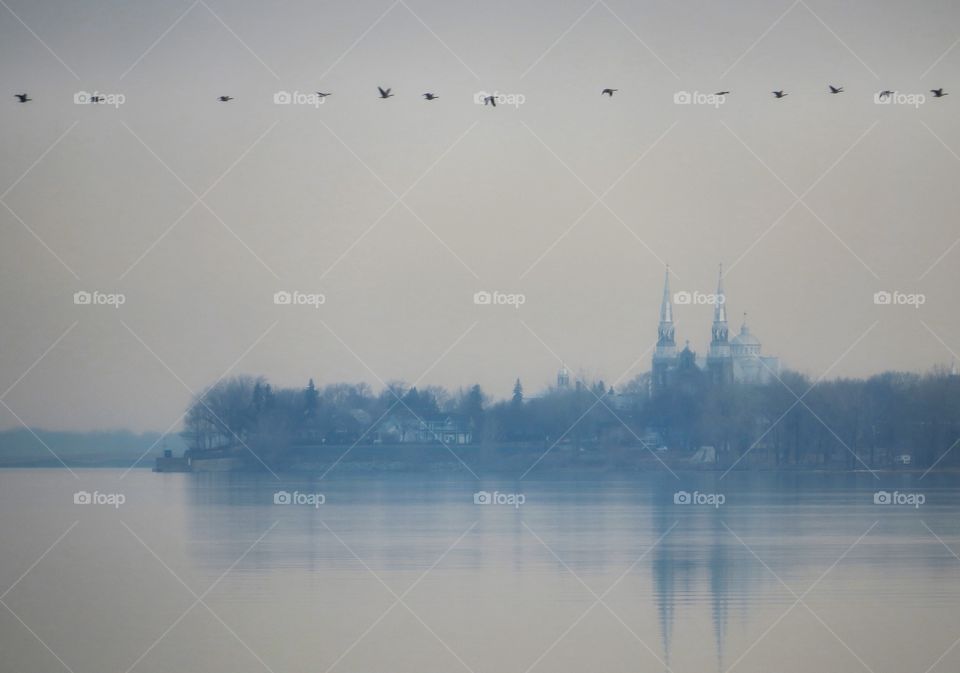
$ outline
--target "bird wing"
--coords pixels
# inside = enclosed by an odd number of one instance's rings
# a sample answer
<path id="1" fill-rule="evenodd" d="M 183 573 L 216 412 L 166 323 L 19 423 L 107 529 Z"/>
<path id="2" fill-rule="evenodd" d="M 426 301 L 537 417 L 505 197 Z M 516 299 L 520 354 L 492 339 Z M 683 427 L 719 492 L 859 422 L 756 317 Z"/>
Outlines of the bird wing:
<path id="1" fill-rule="evenodd" d="M 385 91 L 383 88 L 378 86 L 377 89 L 378 87 L 379 92 L 382 97 L 386 95 L 389 90 Z"/>

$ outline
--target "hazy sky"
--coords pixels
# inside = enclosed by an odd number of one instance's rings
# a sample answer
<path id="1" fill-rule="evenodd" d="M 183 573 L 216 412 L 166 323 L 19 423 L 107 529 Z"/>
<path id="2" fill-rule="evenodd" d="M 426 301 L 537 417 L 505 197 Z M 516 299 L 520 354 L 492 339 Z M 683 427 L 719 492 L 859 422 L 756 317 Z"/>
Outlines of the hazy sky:
<path id="1" fill-rule="evenodd" d="M 455 387 L 477 381 L 492 395 L 507 396 L 517 375 L 531 393 L 554 379 L 559 356 L 576 372 L 622 382 L 649 368 L 665 262 L 671 264 L 673 290 L 712 292 L 719 262 L 724 262 L 732 333 L 745 310 L 767 353 L 812 376 L 860 376 L 891 368 L 923 371 L 960 353 L 958 212 L 960 208 L 960 6 L 955 2 L 650 2 L 414 0 L 365 2 L 65 2 L 6 0 L 0 11 L 0 207 L 0 383 L 2 427 L 173 429 L 191 394 L 227 372 L 264 374 L 277 385 L 402 379 Z M 704 355 L 709 337 L 711 306 L 677 307 L 677 337 Z M 873 103 L 874 92 L 923 93 L 943 85 L 952 95 L 918 105 Z M 333 91 L 320 107 L 273 104 L 273 93 Z M 732 90 L 721 107 L 674 104 L 676 91 L 709 93 Z M 525 294 L 523 308 L 474 305 L 478 290 Z M 922 307 L 874 305 L 873 294 L 882 290 L 924 294 Z M 278 290 L 325 294 L 322 307 L 274 305 Z M 120 308 L 73 304 L 76 291 L 124 293 Z M 475 91 L 521 94 L 523 105 L 487 107 L 473 103 Z M 79 90 L 126 96 L 123 106 L 73 104 Z M 394 98 L 377 100 L 376 85 L 393 87 Z M 827 95 L 827 83 L 845 86 L 845 94 Z M 23 91 L 34 100 L 21 106 L 12 95 Z M 620 89 L 612 99 L 599 96 L 604 86 Z"/>

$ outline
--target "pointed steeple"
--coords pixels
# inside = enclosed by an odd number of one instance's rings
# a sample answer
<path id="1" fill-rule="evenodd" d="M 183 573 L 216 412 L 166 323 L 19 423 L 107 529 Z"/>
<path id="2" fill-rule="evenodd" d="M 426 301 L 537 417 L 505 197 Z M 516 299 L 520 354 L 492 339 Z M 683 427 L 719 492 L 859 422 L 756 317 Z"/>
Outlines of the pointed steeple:
<path id="1" fill-rule="evenodd" d="M 658 329 L 658 347 L 675 347 L 674 328 L 672 310 L 672 298 L 670 294 L 669 277 L 670 271 L 667 265 L 665 273 L 664 285 L 661 305 L 660 310 L 660 319 Z"/>
<path id="2" fill-rule="evenodd" d="M 711 346 L 716 346 L 728 343 L 728 330 L 726 308 L 726 301 L 723 278 L 723 271 L 721 263 L 719 271 L 718 283 L 715 298 L 713 324 L 711 334 Z"/>

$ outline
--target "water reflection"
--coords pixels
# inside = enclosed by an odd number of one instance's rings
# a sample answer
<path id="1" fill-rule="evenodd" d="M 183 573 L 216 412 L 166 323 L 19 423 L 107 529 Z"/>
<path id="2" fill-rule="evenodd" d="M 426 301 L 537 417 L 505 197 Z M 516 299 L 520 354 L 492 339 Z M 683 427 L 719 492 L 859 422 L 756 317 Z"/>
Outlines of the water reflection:
<path id="1" fill-rule="evenodd" d="M 731 611 L 745 624 L 754 606 L 769 601 L 792 601 L 766 563 L 799 594 L 876 521 L 883 523 L 845 564 L 854 564 L 868 577 L 910 564 L 928 581 L 911 588 L 917 601 L 945 601 L 939 585 L 954 583 L 955 561 L 921 525 L 921 521 L 948 534 L 957 534 L 955 478 L 932 478 L 922 484 L 928 494 L 926 510 L 878 510 L 871 500 L 878 483 L 871 475 L 734 475 L 720 484 L 716 475 L 684 476 L 683 489 L 726 493 L 726 503 L 718 508 L 675 505 L 676 482 L 661 475 L 597 482 L 542 481 L 519 484 L 482 484 L 484 490 L 525 493 L 526 503 L 520 508 L 474 505 L 473 493 L 481 487 L 473 481 L 420 477 L 276 480 L 269 477 L 228 474 L 182 475 L 191 540 L 219 542 L 189 546 L 200 565 L 221 570 L 234 562 L 246 545 L 278 520 L 280 524 L 252 554 L 248 572 L 267 573 L 294 571 L 315 574 L 333 570 L 361 572 L 356 556 L 380 573 L 420 573 L 431 566 L 456 538 L 477 524 L 443 563 L 471 577 L 493 572 L 527 578 L 571 571 L 582 577 L 616 577 L 655 544 L 631 574 L 644 581 L 623 586 L 639 604 L 652 598 L 664 663 L 671 667 L 679 612 L 700 609 L 712 625 L 712 660 L 720 673 L 728 664 Z M 274 504 L 274 492 L 324 493 L 326 502 L 317 508 Z M 889 488 L 917 487 L 917 483 L 898 476 L 881 484 Z M 556 563 L 536 538 L 541 537 L 564 563 Z M 892 551 L 885 542 L 909 540 Z"/>

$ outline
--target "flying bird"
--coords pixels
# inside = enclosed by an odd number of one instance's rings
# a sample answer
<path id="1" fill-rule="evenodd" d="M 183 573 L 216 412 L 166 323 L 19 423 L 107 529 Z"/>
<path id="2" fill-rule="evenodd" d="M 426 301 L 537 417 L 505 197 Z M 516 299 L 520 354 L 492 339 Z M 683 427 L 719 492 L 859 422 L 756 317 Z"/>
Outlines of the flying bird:
<path id="1" fill-rule="evenodd" d="M 844 92 L 844 87 L 840 86 L 841 87 L 836 87 L 832 85 L 828 85 L 830 94 L 837 94 L 843 92 Z"/>
<path id="2" fill-rule="evenodd" d="M 427 92 L 429 93 L 424 93 L 423 96 L 426 100 L 431 101 L 440 98 L 433 93 Z"/>
<path id="3" fill-rule="evenodd" d="M 884 90 L 880 92 L 879 91 L 878 98 L 881 99 L 891 96 L 895 93 L 895 91 L 889 90 Z"/>
<path id="4" fill-rule="evenodd" d="M 938 89 L 934 89 L 930 90 L 930 91 L 936 99 L 937 98 L 945 96 L 950 94 L 944 92 L 942 87 Z"/>
<path id="5" fill-rule="evenodd" d="M 217 100 L 221 102 L 228 102 L 235 99 L 233 97 L 226 95 L 220 95 Z"/>
<path id="6" fill-rule="evenodd" d="M 330 92 L 326 93 L 322 92 L 316 92 L 316 95 L 321 98 L 324 98 L 331 95 L 331 93 Z"/>
<path id="7" fill-rule="evenodd" d="M 780 99 L 788 95 L 790 95 L 781 90 L 777 91 L 773 91 L 772 94 L 778 99 Z"/>
<path id="8" fill-rule="evenodd" d="M 612 98 L 613 94 L 619 90 L 617 89 L 610 88 L 606 88 L 602 90 L 601 95 L 607 95 Z"/>
<path id="9" fill-rule="evenodd" d="M 19 103 L 24 103 L 33 100 L 25 93 L 21 93 L 23 94 L 15 94 L 15 96 L 18 100 Z"/>
<path id="10" fill-rule="evenodd" d="M 489 95 L 484 98 L 484 106 L 491 105 L 496 108 L 496 97 L 492 95 Z"/>
<path id="11" fill-rule="evenodd" d="M 90 100 L 89 98 L 90 103 L 99 103 L 104 102 L 104 97 L 95 95 L 90 97 Z"/>
<path id="12" fill-rule="evenodd" d="M 730 91 L 719 91 L 721 92 L 717 92 L 713 95 L 718 96 L 722 96 L 729 95 L 730 93 Z"/>
<path id="13" fill-rule="evenodd" d="M 381 99 L 386 99 L 393 96 L 390 88 L 384 89 L 378 86 L 378 89 Z"/>

